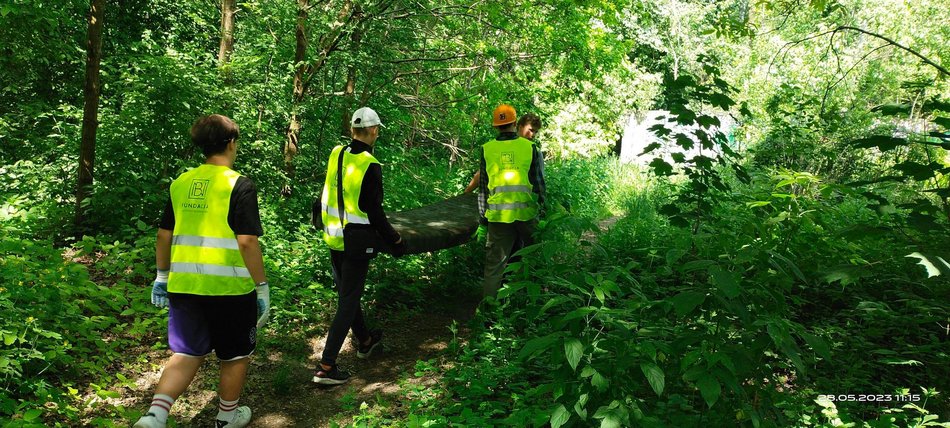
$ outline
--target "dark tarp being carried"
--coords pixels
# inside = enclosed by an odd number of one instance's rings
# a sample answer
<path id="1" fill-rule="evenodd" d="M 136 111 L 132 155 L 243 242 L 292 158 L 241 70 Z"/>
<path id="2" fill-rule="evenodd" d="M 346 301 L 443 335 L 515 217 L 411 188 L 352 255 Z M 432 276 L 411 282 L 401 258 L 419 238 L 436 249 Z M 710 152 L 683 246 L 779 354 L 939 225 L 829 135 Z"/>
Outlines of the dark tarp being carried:
<path id="1" fill-rule="evenodd" d="M 470 240 L 478 226 L 477 194 L 473 192 L 456 196 L 430 205 L 402 212 L 387 212 L 387 218 L 402 237 L 406 246 L 406 254 L 415 254 L 436 251 L 460 245 Z M 314 210 L 315 220 L 319 219 L 320 213 L 320 205 L 319 200 L 315 202 Z M 389 252 L 388 246 L 381 243 L 377 247 L 378 251 Z"/>

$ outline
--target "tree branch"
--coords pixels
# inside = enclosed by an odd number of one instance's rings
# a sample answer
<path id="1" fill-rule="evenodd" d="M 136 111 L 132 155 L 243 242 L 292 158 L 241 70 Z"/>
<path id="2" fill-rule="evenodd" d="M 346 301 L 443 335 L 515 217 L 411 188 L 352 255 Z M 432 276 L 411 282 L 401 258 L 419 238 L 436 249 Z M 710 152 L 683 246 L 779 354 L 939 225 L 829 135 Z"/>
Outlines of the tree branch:
<path id="1" fill-rule="evenodd" d="M 843 30 L 849 30 L 854 31 L 874 37 L 878 38 L 911 54 L 921 59 L 925 63 L 935 68 L 945 75 L 950 76 L 950 70 L 949 70 L 938 64 L 914 50 L 899 43 L 885 36 L 852 26 L 840 26 L 832 31 L 837 32 Z"/>

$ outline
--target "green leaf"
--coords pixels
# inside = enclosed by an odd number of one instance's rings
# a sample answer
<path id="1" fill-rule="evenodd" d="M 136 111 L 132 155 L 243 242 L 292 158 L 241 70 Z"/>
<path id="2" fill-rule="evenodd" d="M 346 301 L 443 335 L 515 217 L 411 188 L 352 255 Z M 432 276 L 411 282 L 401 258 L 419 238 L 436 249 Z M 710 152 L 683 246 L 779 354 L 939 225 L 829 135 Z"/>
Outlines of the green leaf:
<path id="1" fill-rule="evenodd" d="M 807 344 L 814 350 L 816 354 L 827 360 L 831 360 L 831 354 L 830 349 L 826 341 L 820 337 L 806 332 L 802 332 L 800 336 L 804 339 Z"/>
<path id="2" fill-rule="evenodd" d="M 713 116 L 702 115 L 697 118 L 697 121 L 702 127 L 709 128 L 714 126 L 717 127 L 721 125 L 721 123 L 719 119 Z"/>
<path id="3" fill-rule="evenodd" d="M 119 398 L 120 396 L 119 392 L 108 390 L 101 390 L 96 393 L 100 398 Z"/>
<path id="4" fill-rule="evenodd" d="M 31 409 L 23 413 L 23 420 L 29 422 L 36 420 L 41 414 L 42 416 L 42 410 L 38 409 Z"/>
<path id="5" fill-rule="evenodd" d="M 595 296 L 601 303 L 601 304 L 605 303 L 605 299 L 606 297 L 603 288 L 598 285 L 595 285 L 593 289 Z"/>
<path id="6" fill-rule="evenodd" d="M 702 292 L 692 291 L 685 291 L 671 298 L 671 302 L 672 302 L 677 315 L 681 317 L 690 313 L 697 307 L 705 301 L 706 294 Z"/>
<path id="7" fill-rule="evenodd" d="M 715 377 L 709 374 L 707 374 L 698 379 L 696 384 L 704 400 L 710 408 L 717 402 L 721 394 L 721 384 Z"/>
<path id="8" fill-rule="evenodd" d="M 790 335 L 786 326 L 775 321 L 767 323 L 767 331 L 777 348 L 783 352 L 796 367 L 802 373 L 806 372 L 806 368 L 799 354 L 799 350 L 797 345 Z"/>
<path id="9" fill-rule="evenodd" d="M 907 145 L 907 139 L 899 138 L 888 136 L 877 135 L 856 140 L 851 143 L 856 147 L 863 148 L 871 148 L 875 147 L 882 151 L 889 151 L 899 146 L 903 146 Z"/>
<path id="10" fill-rule="evenodd" d="M 659 397 L 662 393 L 665 386 L 665 374 L 656 364 L 650 363 L 641 363 L 640 367 L 653 390 Z"/>
<path id="11" fill-rule="evenodd" d="M 649 165 L 657 176 L 666 176 L 673 175 L 673 167 L 667 162 L 660 158 L 655 158 Z"/>
<path id="12" fill-rule="evenodd" d="M 910 108 L 911 108 L 909 104 L 892 104 L 888 105 L 883 105 L 875 108 L 871 111 L 878 111 L 882 114 L 888 116 L 905 115 L 910 113 Z"/>
<path id="13" fill-rule="evenodd" d="M 906 161 L 895 165 L 894 168 L 899 171 L 904 175 L 918 181 L 926 180 L 935 176 L 937 171 L 944 167 L 940 164 L 935 162 L 928 164 L 923 164 L 912 161 Z"/>
<path id="14" fill-rule="evenodd" d="M 644 148 L 643 152 L 640 153 L 640 156 L 647 154 L 661 147 L 661 143 L 651 143 Z"/>
<path id="15" fill-rule="evenodd" d="M 588 413 L 585 407 L 587 403 L 589 398 L 589 394 L 585 393 L 580 395 L 577 401 L 575 402 L 574 407 L 575 412 L 583 419 L 586 419 Z"/>
<path id="16" fill-rule="evenodd" d="M 904 256 L 907 258 L 914 258 L 918 259 L 918 264 L 925 268 L 929 278 L 937 276 L 950 274 L 950 263 L 941 257 L 932 255 L 927 255 L 917 252 Z"/>
<path id="17" fill-rule="evenodd" d="M 934 110 L 939 111 L 946 112 L 950 113 L 950 103 L 938 100 L 933 100 L 924 104 L 924 110 Z"/>
<path id="18" fill-rule="evenodd" d="M 621 421 L 619 416 L 615 413 L 611 412 L 605 416 L 605 418 L 601 422 L 600 428 L 621 428 Z"/>
<path id="19" fill-rule="evenodd" d="M 718 93 L 710 94 L 709 99 L 710 104 L 714 106 L 719 107 L 725 110 L 729 110 L 730 107 L 736 104 L 730 97 L 724 94 Z"/>
<path id="20" fill-rule="evenodd" d="M 695 141 L 687 135 L 679 132 L 676 136 L 676 144 L 686 150 L 692 149 L 695 144 Z"/>
<path id="21" fill-rule="evenodd" d="M 576 339 L 570 339 L 564 342 L 564 348 L 566 357 L 571 367 L 575 370 L 580 360 L 584 353 L 584 347 L 580 340 Z"/>
<path id="22" fill-rule="evenodd" d="M 748 106 L 747 102 L 743 101 L 740 108 L 740 114 L 745 118 L 752 118 L 753 115 L 751 111 L 748 107 Z"/>
<path id="23" fill-rule="evenodd" d="M 554 411 L 551 416 L 550 421 L 551 428 L 558 428 L 562 426 L 568 422 L 571 416 L 571 415 L 563 404 L 557 407 Z"/>
<path id="24" fill-rule="evenodd" d="M 557 340 L 557 336 L 553 333 L 548 335 L 532 339 L 528 341 L 519 353 L 519 359 L 523 360 L 531 358 L 535 354 L 552 346 Z"/>
<path id="25" fill-rule="evenodd" d="M 591 366 L 589 365 L 583 368 L 580 374 L 582 378 L 585 378 L 593 376 L 598 371 Z"/>
<path id="26" fill-rule="evenodd" d="M 716 262 L 712 260 L 695 260 L 686 263 L 681 266 L 679 270 L 685 273 L 697 270 L 706 269 L 715 264 Z"/>
<path id="27" fill-rule="evenodd" d="M 942 117 L 937 117 L 932 121 L 935 123 L 947 129 L 950 129 L 950 118 Z"/>
<path id="28" fill-rule="evenodd" d="M 843 265 L 838 267 L 834 268 L 824 275 L 824 280 L 830 284 L 836 281 L 840 281 L 841 285 L 844 286 L 855 283 L 862 277 L 863 277 L 867 270 L 860 267 L 848 265 Z"/>
<path id="29" fill-rule="evenodd" d="M 3 335 L 3 341 L 4 345 L 9 346 L 13 344 L 16 340 L 17 338 L 16 334 L 5 332 Z"/>
<path id="30" fill-rule="evenodd" d="M 730 299 L 737 297 L 740 293 L 739 278 L 738 280 L 737 275 L 731 272 L 723 270 L 719 266 L 714 266 L 709 269 L 711 282 Z"/>
<path id="31" fill-rule="evenodd" d="M 602 375 L 596 371 L 591 379 L 591 384 L 600 391 L 605 391 L 609 384 L 609 381 Z"/>

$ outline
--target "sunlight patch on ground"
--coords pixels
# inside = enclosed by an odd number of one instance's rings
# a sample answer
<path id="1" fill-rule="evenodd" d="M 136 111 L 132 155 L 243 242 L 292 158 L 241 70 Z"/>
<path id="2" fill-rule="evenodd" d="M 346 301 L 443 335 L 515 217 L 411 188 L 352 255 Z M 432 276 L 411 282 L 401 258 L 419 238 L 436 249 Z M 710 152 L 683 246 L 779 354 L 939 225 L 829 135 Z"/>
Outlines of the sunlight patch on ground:
<path id="1" fill-rule="evenodd" d="M 298 422 L 284 414 L 274 413 L 270 413 L 263 415 L 254 417 L 254 423 L 261 426 L 272 427 L 281 427 L 296 426 Z"/>
<path id="2" fill-rule="evenodd" d="M 374 393 L 395 394 L 400 392 L 400 387 L 392 383 L 388 382 L 374 382 L 369 384 L 362 388 L 362 393 Z"/>
<path id="3" fill-rule="evenodd" d="M 441 351 L 445 350 L 449 346 L 447 342 L 443 340 L 437 341 L 430 341 L 419 345 L 419 349 L 430 351 Z"/>

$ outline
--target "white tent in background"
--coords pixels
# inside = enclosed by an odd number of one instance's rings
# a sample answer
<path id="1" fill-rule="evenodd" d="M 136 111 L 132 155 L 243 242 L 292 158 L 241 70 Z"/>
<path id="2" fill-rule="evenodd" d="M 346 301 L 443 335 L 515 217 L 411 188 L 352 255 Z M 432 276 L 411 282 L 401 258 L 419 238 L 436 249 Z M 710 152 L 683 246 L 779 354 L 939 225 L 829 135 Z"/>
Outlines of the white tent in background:
<path id="1" fill-rule="evenodd" d="M 718 151 L 702 149 L 698 139 L 693 132 L 701 128 L 697 125 L 685 126 L 676 123 L 675 119 L 669 111 L 659 110 L 653 110 L 645 112 L 632 114 L 628 120 L 621 139 L 620 158 L 621 162 L 645 166 L 650 164 L 654 158 L 660 157 L 672 164 L 671 153 L 681 152 L 689 159 L 701 153 L 706 156 L 713 158 L 719 157 Z M 705 131 L 711 136 L 718 130 L 729 136 L 735 127 L 735 120 L 727 114 L 712 115 L 720 120 L 720 127 L 713 126 Z M 685 150 L 674 142 L 678 134 L 685 134 L 695 143 L 690 150 Z M 673 132 L 662 138 L 649 128 L 659 124 L 663 124 Z M 652 143 L 660 143 L 661 147 L 645 155 L 640 155 Z"/>

